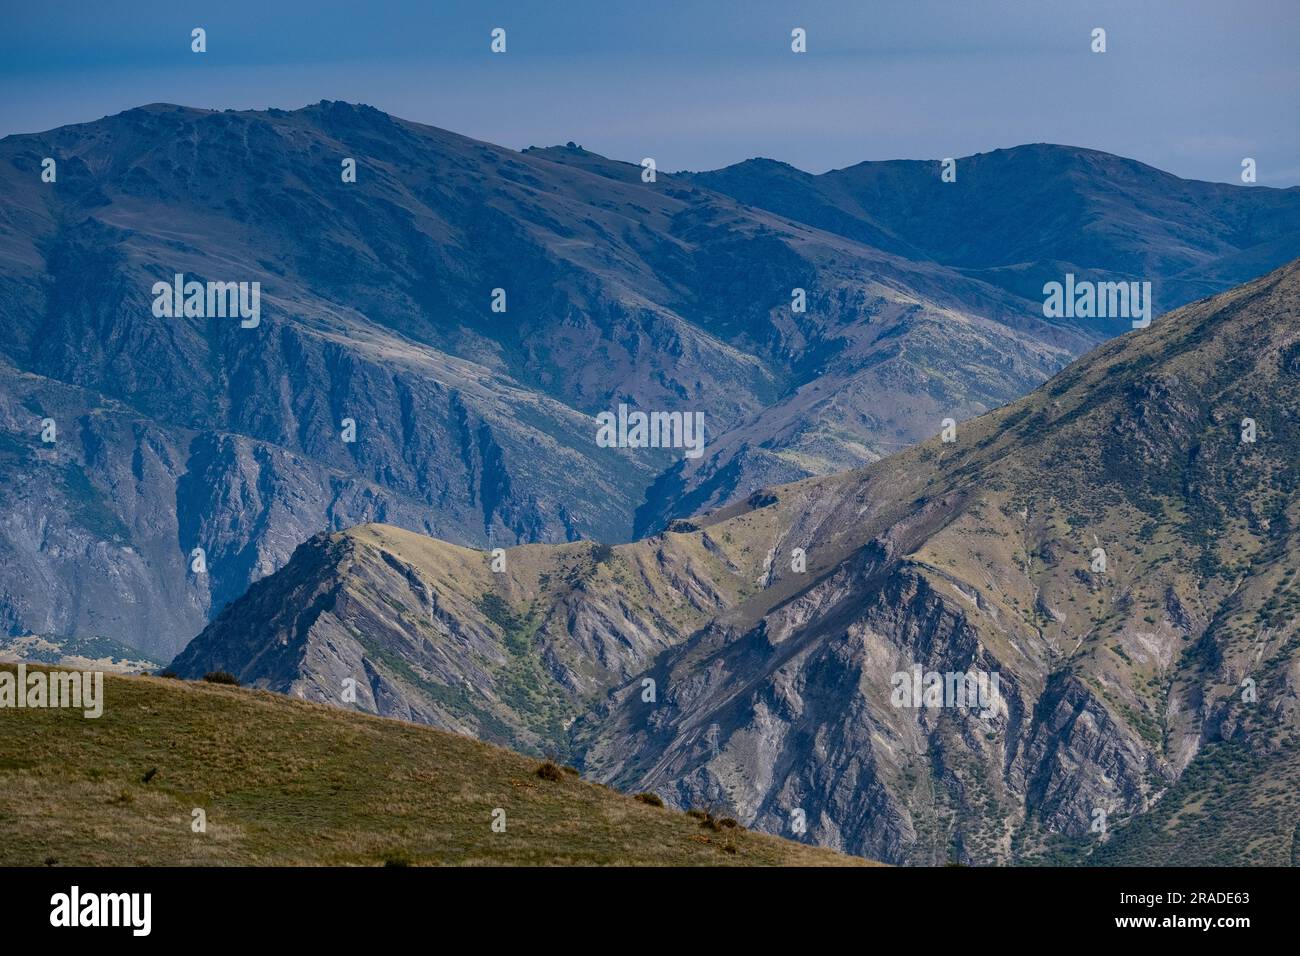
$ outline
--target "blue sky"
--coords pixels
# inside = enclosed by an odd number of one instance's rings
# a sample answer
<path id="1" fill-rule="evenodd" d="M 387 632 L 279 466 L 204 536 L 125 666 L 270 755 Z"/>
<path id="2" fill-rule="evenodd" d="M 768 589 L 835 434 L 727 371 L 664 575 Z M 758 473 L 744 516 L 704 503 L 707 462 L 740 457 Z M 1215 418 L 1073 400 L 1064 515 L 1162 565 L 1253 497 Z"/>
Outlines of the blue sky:
<path id="1" fill-rule="evenodd" d="M 1129 156 L 1187 177 L 1237 182 L 1242 156 L 1257 159 L 1261 185 L 1300 185 L 1300 4 L 1293 0 L 839 0 L 803 3 L 760 0 L 456 2 L 304 2 L 21 2 L 0 0 L 0 135 L 46 129 L 157 101 L 216 108 L 296 108 L 325 98 L 364 102 L 405 117 L 512 147 L 577 141 L 589 149 L 626 160 L 654 155 L 663 169 L 706 169 L 762 154 L 816 172 L 869 159 L 939 158 L 1040 141 L 1086 146 Z M 191 54 L 188 34 L 195 25 L 207 29 L 209 53 Z M 1091 54 L 1088 34 L 1095 26 L 1107 29 L 1108 52 Z M 809 53 L 790 53 L 790 29 L 807 29 Z M 489 53 L 489 31 L 507 29 L 508 53 Z"/>

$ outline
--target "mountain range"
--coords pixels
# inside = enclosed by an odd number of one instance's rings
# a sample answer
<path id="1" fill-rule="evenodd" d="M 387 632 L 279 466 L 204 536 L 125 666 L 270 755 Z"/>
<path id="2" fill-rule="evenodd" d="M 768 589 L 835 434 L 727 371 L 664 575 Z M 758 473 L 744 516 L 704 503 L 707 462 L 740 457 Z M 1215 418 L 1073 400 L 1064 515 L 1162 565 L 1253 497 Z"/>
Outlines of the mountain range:
<path id="1" fill-rule="evenodd" d="M 90 123 L 0 140 L 0 508 L 0 628 L 12 636 L 118 641 L 156 659 L 172 656 L 255 582 L 284 567 L 304 540 L 362 547 L 343 530 L 375 522 L 440 538 L 462 548 L 569 543 L 569 556 L 655 534 L 702 511 L 740 506 L 759 488 L 860 467 L 1024 394 L 1129 322 L 1044 318 L 1041 287 L 1066 275 L 1152 282 L 1156 313 L 1234 286 L 1300 255 L 1300 191 L 1183 181 L 1142 164 L 1083 149 L 1035 144 L 958 159 L 956 182 L 942 181 L 939 161 L 868 163 L 816 176 L 764 159 L 706 173 L 657 174 L 570 146 L 513 151 L 346 103 L 325 101 L 298 111 L 233 112 L 154 104 Z M 708 445 L 699 460 L 670 449 L 600 448 L 593 416 L 617 408 L 703 414 Z M 259 282 L 262 318 L 254 329 L 228 317 L 154 315 L 152 287 L 179 274 L 194 282 Z M 613 636 L 605 660 L 547 671 L 586 694 L 607 675 L 630 673 L 666 638 Z M 741 595 L 703 581 L 686 628 Z M 340 174 L 345 159 L 356 160 L 355 183 Z M 689 561 L 689 576 L 718 569 Z M 707 560 L 745 566 L 737 554 Z"/>
<path id="2" fill-rule="evenodd" d="M 1300 419 L 1300 191 L 1185 181 L 1125 158 L 1041 143 L 956 159 L 954 182 L 941 162 L 871 162 L 814 176 L 765 158 L 710 172 L 663 173 L 568 146 L 510 150 L 350 104 L 325 101 L 298 111 L 213 111 L 158 104 L 77 126 L 0 141 L 0 642 L 7 657 L 135 669 L 157 660 L 185 679 L 226 671 L 242 683 L 308 701 L 424 724 L 579 768 L 588 779 L 809 844 L 889 863 L 1259 864 L 1300 861 L 1296 496 Z M 1043 308 L 1048 283 L 1148 282 L 1154 322 Z M 704 452 L 598 440 L 601 414 L 702 416 Z M 260 297 L 255 319 L 214 308 L 226 288 Z M 160 307 L 172 285 L 199 289 L 189 306 Z"/>
<path id="3" fill-rule="evenodd" d="M 627 791 L 653 790 L 674 807 L 718 806 L 749 827 L 896 864 L 1106 863 L 1285 865 L 1300 859 L 1300 696 L 1297 459 L 1300 455 L 1300 260 L 1103 344 L 1024 397 L 863 468 L 769 488 L 630 544 L 527 544 L 494 556 L 379 523 L 315 536 L 219 615 L 172 663 L 182 677 L 226 670 L 244 682 L 302 698 L 422 722 L 572 761 L 588 776 Z"/>

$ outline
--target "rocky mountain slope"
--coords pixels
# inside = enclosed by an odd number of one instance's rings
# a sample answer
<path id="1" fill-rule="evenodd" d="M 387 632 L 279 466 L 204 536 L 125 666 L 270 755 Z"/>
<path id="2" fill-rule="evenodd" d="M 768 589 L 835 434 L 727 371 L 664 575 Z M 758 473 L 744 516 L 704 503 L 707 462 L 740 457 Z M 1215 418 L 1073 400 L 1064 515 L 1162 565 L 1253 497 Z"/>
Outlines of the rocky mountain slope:
<path id="1" fill-rule="evenodd" d="M 935 189 L 942 168 L 939 161 L 866 162 L 815 176 L 774 160 L 754 159 L 721 170 L 685 175 L 690 182 L 791 219 L 913 260 L 937 263 L 954 272 L 995 286 L 1022 300 L 1025 315 L 1041 315 L 1044 284 L 1070 274 L 1095 281 L 1149 281 L 1156 315 L 1257 277 L 1300 255 L 1299 189 L 1257 190 L 1227 184 L 1183 180 L 1135 161 L 1088 149 L 1033 144 L 956 159 L 956 180 Z M 784 454 L 790 431 L 808 420 L 851 421 L 853 409 L 838 396 L 858 386 L 849 378 L 818 394 L 793 399 L 793 423 L 777 409 L 766 414 L 777 429 L 737 430 L 717 444 L 705 461 L 681 463 L 659 483 L 667 496 L 656 516 L 683 515 L 729 501 L 733 485 L 750 491 L 748 476 L 766 474 L 771 481 L 799 477 L 760 465 Z M 1097 316 L 1075 320 L 1086 333 L 1101 341 L 1128 329 L 1127 323 Z M 946 363 L 945 332 L 937 329 L 922 365 L 962 373 Z M 899 443 L 868 443 L 872 450 L 888 454 L 922 437 L 906 432 Z M 885 380 L 883 390 L 892 391 L 897 383 Z"/>
<path id="2" fill-rule="evenodd" d="M 66 639 L 26 635 L 16 637 L 0 635 L 0 662 L 14 663 L 21 662 L 83 670 L 96 670 L 111 673 L 136 674 L 154 672 L 162 668 L 165 663 L 143 657 L 137 650 L 107 639 L 97 638 L 70 638 Z"/>
<path id="3" fill-rule="evenodd" d="M 325 102 L 294 112 L 219 112 L 154 104 L 92 123 L 0 140 L 0 515 L 0 627 L 11 635 L 104 636 L 167 657 L 316 532 L 380 521 L 470 546 L 584 540 L 625 541 L 680 517 L 743 498 L 757 487 L 862 465 L 932 433 L 943 418 L 965 419 L 1021 395 L 1125 322 L 1048 321 L 1026 289 L 1071 267 L 1163 279 L 1205 273 L 1197 291 L 1219 289 L 1291 248 L 1300 192 L 1192 185 L 1133 163 L 1126 179 L 1085 151 L 1046 146 L 962 160 L 960 190 L 988 197 L 934 222 L 949 246 L 920 240 L 917 214 L 953 185 L 923 178 L 864 187 L 871 166 L 844 172 L 857 186 L 772 207 L 763 169 L 642 181 L 641 168 L 570 147 L 515 152 L 348 104 Z M 598 448 L 593 416 L 623 403 L 639 409 L 703 413 L 708 444 L 703 458 L 686 461 L 681 451 Z M 229 317 L 154 315 L 152 286 L 179 273 L 196 282 L 260 282 L 261 321 L 252 329 Z M 987 205 L 1023 191 L 1029 176 L 1034 209 L 1059 209 L 1039 249 L 1034 218 L 1004 222 L 989 239 Z M 1127 235 L 1132 218 L 1148 223 L 1137 240 L 1092 241 L 1084 254 L 1061 244 L 1075 232 Z M 1019 230 L 1012 263 L 960 251 Z M 880 235 L 820 215 L 834 201 L 855 221 L 869 215 Z M 41 181 L 43 158 L 57 160 L 55 182 Z M 807 311 L 792 311 L 792 289 L 806 290 Z M 343 182 L 341 162 L 356 159 L 356 182 Z"/>
<path id="4" fill-rule="evenodd" d="M 229 687 L 159 679 L 108 676 L 104 685 L 105 713 L 90 723 L 70 709 L 0 709 L 0 865 L 11 866 L 705 866 L 846 866 L 866 861 L 736 828 L 724 818 L 699 818 L 632 799 L 552 766 L 543 777 L 538 761 L 461 736 Z"/>
<path id="5" fill-rule="evenodd" d="M 1036 143 L 957 159 L 954 180 L 941 190 L 931 188 L 941 169 L 937 161 L 866 162 L 815 176 L 771 160 L 752 160 L 716 171 L 687 175 L 688 181 L 747 203 L 908 258 L 936 262 L 1000 287 L 1028 301 L 1041 300 L 1045 271 L 1152 281 L 1159 311 L 1167 311 L 1268 272 L 1295 257 L 1300 230 L 1293 213 L 1300 189 L 1244 189 L 1231 184 L 1184 180 L 1133 160 L 1087 149 Z M 1109 319 L 1080 320 L 1107 338 L 1117 333 Z"/>
<path id="6" fill-rule="evenodd" d="M 498 572 L 488 556 L 379 526 L 315 538 L 210 625 L 173 665 L 188 677 L 221 667 L 256 685 L 566 753 L 591 775 L 625 790 L 655 790 L 676 806 L 717 805 L 752 827 L 891 862 L 1125 861 L 1290 863 L 1300 805 L 1285 787 L 1297 771 L 1297 526 L 1296 463 L 1300 442 L 1300 261 L 1102 346 L 1023 399 L 859 471 L 769 489 L 652 538 L 611 548 L 580 544 L 509 549 Z M 956 674 L 971 676 L 974 702 L 941 693 Z M 939 674 L 940 699 L 910 692 Z M 354 704 L 340 698 L 345 676 L 361 689 Z M 1235 796 L 1228 829 L 1206 823 L 1222 820 L 1226 795 Z"/>
<path id="7" fill-rule="evenodd" d="M 575 718 L 615 687 L 647 668 L 665 650 L 685 641 L 722 611 L 761 589 L 766 554 L 751 542 L 722 541 L 706 533 L 672 534 L 612 548 L 590 543 L 523 546 L 505 551 L 495 572 L 491 553 L 466 549 L 385 525 L 370 525 L 318 536 L 300 547 L 283 570 L 253 585 L 245 596 L 230 605 L 171 664 L 184 677 L 226 670 L 244 683 L 314 700 L 439 726 L 517 748 L 569 758 L 568 732 Z M 760 541 L 775 515 L 761 512 L 745 520 Z"/>

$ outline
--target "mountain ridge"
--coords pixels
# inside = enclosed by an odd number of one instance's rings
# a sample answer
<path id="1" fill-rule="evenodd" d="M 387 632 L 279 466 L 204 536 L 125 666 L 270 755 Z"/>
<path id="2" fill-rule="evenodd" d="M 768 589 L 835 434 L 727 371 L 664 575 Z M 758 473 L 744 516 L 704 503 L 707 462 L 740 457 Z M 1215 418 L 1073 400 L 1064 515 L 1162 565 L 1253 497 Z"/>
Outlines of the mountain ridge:
<path id="1" fill-rule="evenodd" d="M 567 147 L 520 153 L 348 104 L 325 101 L 297 111 L 204 111 L 158 104 L 89 123 L 0 139 L 0 311 L 9 334 L 0 350 L 0 459 L 10 480 L 0 494 L 11 520 L 0 529 L 0 623 L 11 635 L 104 636 L 167 658 L 255 581 L 278 568 L 314 533 L 377 520 L 475 545 L 634 539 L 776 483 L 853 468 L 1025 393 L 1098 340 L 1099 330 L 1043 318 L 1039 303 L 935 261 L 914 261 L 670 176 L 644 184 L 640 168 Z M 702 412 L 709 444 L 699 462 L 668 451 L 596 448 L 592 415 L 618 406 Z M 200 281 L 259 280 L 267 302 L 258 330 L 211 318 L 156 318 L 149 310 L 149 288 L 179 273 Z M 1221 286 L 1286 250 L 1288 233 L 1203 264 Z M 59 157 L 57 182 L 39 181 L 43 156 Z M 339 161 L 358 158 L 358 182 L 341 183 Z M 793 288 L 807 290 L 807 312 L 791 311 Z M 40 441 L 45 419 L 58 423 L 57 443 Z M 506 313 L 490 309 L 495 288 L 508 293 Z M 191 571 L 194 549 L 203 548 L 206 571 Z M 352 444 L 341 438 L 345 417 L 357 426 Z M 1057 262 L 1033 266 L 1059 279 Z"/>
<path id="2" fill-rule="evenodd" d="M 485 676 L 461 685 L 460 710 L 435 719 L 474 722 L 474 709 L 523 702 L 491 729 L 523 747 L 560 747 L 592 776 L 625 790 L 653 788 L 676 806 L 721 805 L 748 826 L 788 835 L 796 812 L 808 821 L 800 839 L 893 863 L 1094 861 L 1239 862 L 1290 862 L 1293 835 L 1265 828 L 1300 811 L 1295 800 L 1273 800 L 1259 820 L 1232 808 L 1232 832 L 1206 829 L 1195 807 L 1220 792 L 1255 804 L 1285 781 L 1300 778 L 1294 610 L 1300 607 L 1294 536 L 1300 514 L 1292 463 L 1300 447 L 1300 261 L 1104 344 L 1026 397 L 958 427 L 954 443 L 937 436 L 863 469 L 767 489 L 629 546 L 527 547 L 494 575 L 488 554 L 465 555 L 476 573 L 403 556 L 429 546 L 391 529 L 361 528 L 343 534 L 370 549 L 332 583 L 369 609 L 363 618 L 340 604 L 300 628 L 278 574 L 264 581 L 262 601 L 291 610 L 270 623 L 241 601 L 199 635 L 176 664 L 188 677 L 218 665 L 267 687 L 313 674 L 312 664 L 275 675 L 248 665 L 250 651 L 283 638 L 339 648 L 346 633 L 380 689 L 364 706 L 407 706 L 429 692 L 383 659 L 405 648 L 431 603 L 447 615 L 444 634 L 478 633 Z M 897 675 L 921 672 L 998 675 L 1000 691 L 986 716 L 957 707 L 909 707 L 896 702 Z M 547 740 L 525 694 L 510 690 L 510 654 L 527 653 L 555 683 L 536 696 L 567 701 Z M 1255 762 L 1227 756 L 1249 752 L 1272 755 L 1270 784 L 1252 784 Z M 617 667 L 576 681 L 573 660 L 610 660 L 618 649 Z M 1188 840 L 1185 847 L 1143 822 L 1156 811 Z M 429 659 L 421 650 L 403 658 L 429 682 Z M 687 601 L 686 618 L 671 618 L 672 593 Z M 323 694 L 343 677 L 340 670 L 316 682 Z M 1168 793 L 1183 812 L 1160 809 Z"/>

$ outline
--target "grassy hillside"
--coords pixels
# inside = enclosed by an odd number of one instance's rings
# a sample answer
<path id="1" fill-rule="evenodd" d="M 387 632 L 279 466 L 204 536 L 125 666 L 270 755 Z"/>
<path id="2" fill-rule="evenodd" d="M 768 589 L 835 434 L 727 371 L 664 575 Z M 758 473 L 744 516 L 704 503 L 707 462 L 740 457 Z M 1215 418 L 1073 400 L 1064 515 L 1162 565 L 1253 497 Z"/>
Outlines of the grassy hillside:
<path id="1" fill-rule="evenodd" d="M 1151 813 L 1141 816 L 1086 859 L 1091 866 L 1160 866 L 1176 860 L 1180 865 L 1219 866 L 1300 866 L 1300 749 L 1294 742 L 1269 752 L 1251 749 L 1249 745 L 1233 741 L 1211 743 L 1203 750 Z"/>
<path id="2" fill-rule="evenodd" d="M 853 865 L 863 861 L 761 834 L 706 825 L 684 813 L 654 807 L 565 773 L 556 781 L 540 778 L 538 761 L 458 735 L 246 689 L 154 678 L 105 676 L 105 715 L 87 720 L 77 710 L 0 710 L 0 865 L 380 865 L 391 863 L 418 865 Z M 206 810 L 207 833 L 192 833 L 192 810 Z M 506 812 L 506 832 L 492 832 L 492 813 L 498 807 Z"/>

